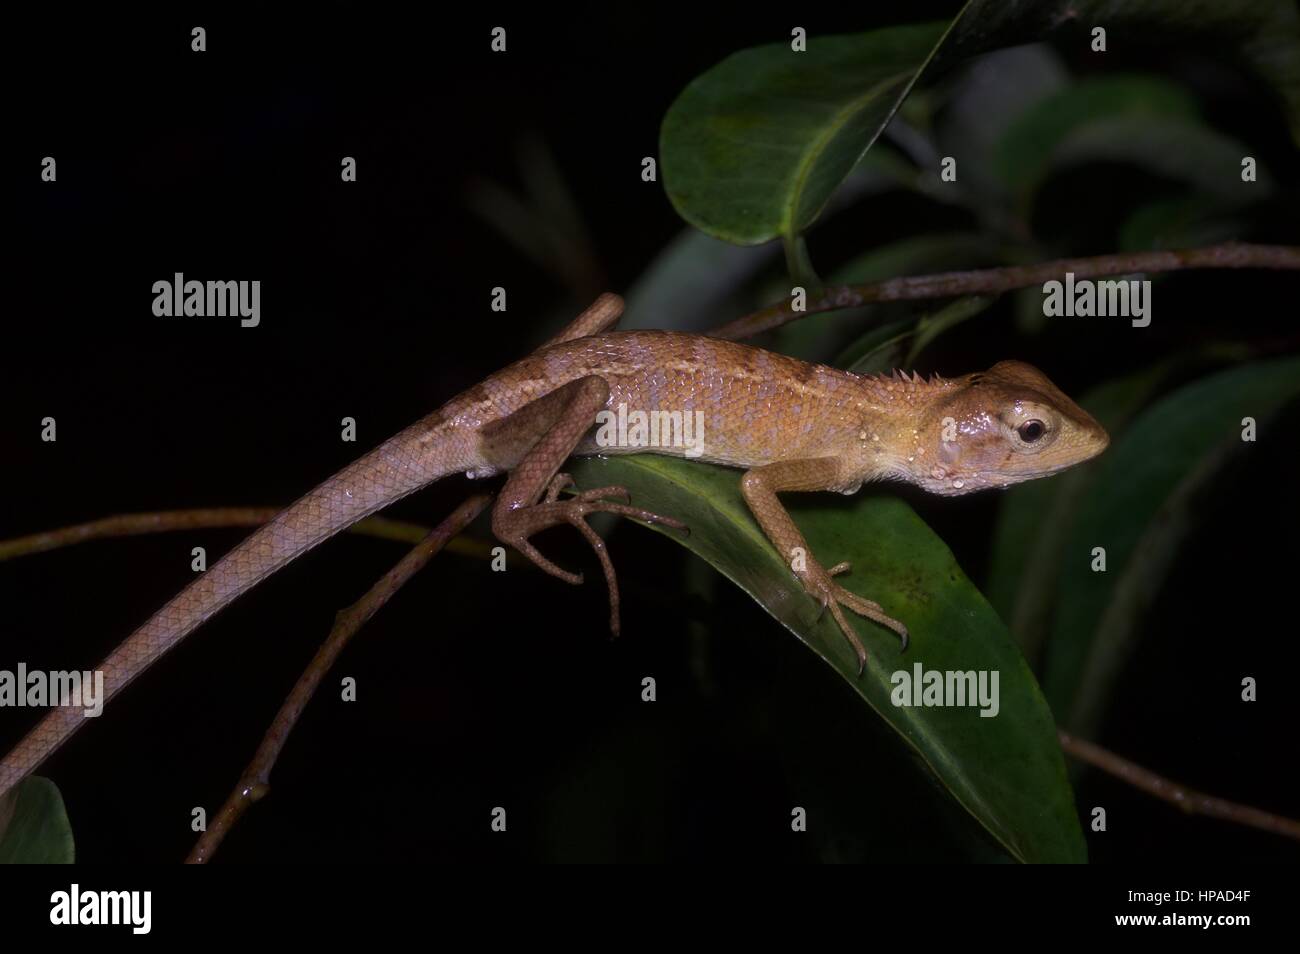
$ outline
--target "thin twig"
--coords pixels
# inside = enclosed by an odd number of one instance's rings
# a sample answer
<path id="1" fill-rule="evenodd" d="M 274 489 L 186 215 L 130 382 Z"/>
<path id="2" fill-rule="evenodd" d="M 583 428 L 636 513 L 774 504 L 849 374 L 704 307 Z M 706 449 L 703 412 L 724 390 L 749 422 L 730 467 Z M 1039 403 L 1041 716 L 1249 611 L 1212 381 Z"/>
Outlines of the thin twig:
<path id="1" fill-rule="evenodd" d="M 1058 730 L 1058 736 L 1063 750 L 1077 759 L 1100 769 L 1137 788 L 1178 807 L 1189 814 L 1210 816 L 1294 839 L 1300 840 L 1300 822 L 1249 806 L 1225 800 L 1181 785 L 1082 739 L 1073 737 L 1064 730 Z"/>
<path id="2" fill-rule="evenodd" d="M 491 494 L 476 494 L 468 499 L 409 552 L 357 602 L 337 613 L 334 625 L 321 648 L 298 680 L 279 711 L 238 783 L 206 831 L 201 835 L 187 859 L 187 863 L 204 863 L 211 858 L 230 829 L 250 805 L 265 795 L 268 789 L 270 772 L 303 710 L 351 637 L 417 572 L 484 509 L 492 499 Z"/>
<path id="3" fill-rule="evenodd" d="M 1061 279 L 1069 271 L 1078 279 L 1205 268 L 1300 269 L 1300 247 L 1227 243 L 1190 249 L 1123 253 L 1057 260 L 1035 264 L 897 278 L 862 284 L 827 286 L 810 296 L 803 309 L 795 312 L 789 299 L 732 321 L 708 332 L 713 337 L 735 340 L 749 337 L 813 314 L 881 302 L 943 298 L 972 294 L 995 294 Z"/>
<path id="4" fill-rule="evenodd" d="M 52 530 L 0 541 L 0 561 L 93 540 L 166 532 L 178 530 L 260 526 L 278 514 L 282 508 L 268 507 L 220 507 L 116 515 Z M 369 517 L 350 527 L 349 532 L 402 542 L 414 543 L 421 540 L 430 532 L 428 527 L 381 517 Z M 481 541 L 456 539 L 447 546 L 449 551 L 477 557 L 487 557 L 489 548 Z"/>

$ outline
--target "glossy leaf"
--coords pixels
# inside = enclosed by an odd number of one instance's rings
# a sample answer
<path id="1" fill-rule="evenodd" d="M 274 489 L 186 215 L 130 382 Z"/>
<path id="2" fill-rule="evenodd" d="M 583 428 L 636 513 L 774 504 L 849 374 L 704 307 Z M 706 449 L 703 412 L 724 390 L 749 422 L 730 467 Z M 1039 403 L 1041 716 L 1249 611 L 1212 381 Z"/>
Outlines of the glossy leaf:
<path id="1" fill-rule="evenodd" d="M 73 835 L 59 790 L 53 782 L 43 777 L 33 776 L 24 780 L 11 792 L 0 800 L 0 864 L 71 864 L 74 859 Z"/>
<path id="2" fill-rule="evenodd" d="M 741 496 L 737 471 L 672 458 L 639 455 L 581 460 L 572 472 L 582 487 L 624 484 L 638 505 L 685 520 L 692 530 L 688 536 L 664 531 L 730 578 L 816 653 L 914 750 L 950 794 L 1014 856 L 1023 861 L 1083 861 L 1084 846 L 1052 719 L 1030 671 L 997 616 L 958 567 L 950 552 L 909 507 L 898 499 L 866 493 L 850 499 L 823 494 L 786 497 L 814 555 L 827 564 L 849 560 L 854 570 L 839 579 L 845 586 L 876 601 L 911 627 L 913 646 L 903 655 L 894 634 L 861 620 L 858 630 L 870 654 L 866 672 L 859 679 L 854 654 L 828 614 L 823 617 L 753 520 Z M 986 670 L 999 673 L 1000 711 L 995 718 L 981 718 L 978 708 L 898 707 L 891 703 L 892 675 L 919 664 L 928 670 Z"/>
<path id="3" fill-rule="evenodd" d="M 855 36 L 813 36 L 807 52 L 793 52 L 788 41 L 735 53 L 689 84 L 664 116 L 660 145 L 664 181 L 670 200 L 687 222 L 716 237 L 741 245 L 758 244 L 783 235 L 796 235 L 810 224 L 888 121 L 945 28 L 942 23 L 889 28 Z"/>

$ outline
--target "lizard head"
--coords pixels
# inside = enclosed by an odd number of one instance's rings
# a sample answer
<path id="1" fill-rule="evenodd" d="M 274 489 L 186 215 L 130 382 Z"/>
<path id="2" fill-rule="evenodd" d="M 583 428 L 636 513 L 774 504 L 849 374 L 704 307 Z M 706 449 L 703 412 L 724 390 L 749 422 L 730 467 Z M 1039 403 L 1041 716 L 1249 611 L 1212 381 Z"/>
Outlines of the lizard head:
<path id="1" fill-rule="evenodd" d="M 936 401 L 916 435 L 919 451 L 909 465 L 912 480 L 933 494 L 954 495 L 992 487 L 1001 487 L 1053 474 L 1100 454 L 1110 442 L 1105 429 L 1034 367 L 1018 361 L 1002 361 L 986 371 L 955 380 L 936 395 Z"/>

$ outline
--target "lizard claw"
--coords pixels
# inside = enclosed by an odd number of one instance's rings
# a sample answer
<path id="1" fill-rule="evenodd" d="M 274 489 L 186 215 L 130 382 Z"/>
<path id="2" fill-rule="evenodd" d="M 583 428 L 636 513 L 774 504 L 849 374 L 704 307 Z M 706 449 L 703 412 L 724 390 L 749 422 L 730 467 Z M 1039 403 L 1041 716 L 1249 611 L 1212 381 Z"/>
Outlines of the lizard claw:
<path id="1" fill-rule="evenodd" d="M 860 615 L 892 630 L 901 638 L 900 652 L 906 651 L 910 641 L 909 632 L 903 623 L 887 615 L 879 604 L 859 596 L 834 582 L 832 578 L 849 570 L 849 564 L 841 562 L 828 570 L 813 562 L 800 577 L 806 590 L 817 600 L 821 607 L 817 619 L 822 619 L 828 607 L 839 628 L 853 649 L 858 661 L 858 675 L 861 676 L 865 669 L 867 653 L 855 630 L 849 623 L 841 609 L 845 607 Z"/>
<path id="2" fill-rule="evenodd" d="M 528 540 L 525 535 L 506 541 L 541 569 L 549 574 L 573 585 L 580 585 L 584 578 L 582 573 L 575 573 L 564 570 L 542 555 Z"/>

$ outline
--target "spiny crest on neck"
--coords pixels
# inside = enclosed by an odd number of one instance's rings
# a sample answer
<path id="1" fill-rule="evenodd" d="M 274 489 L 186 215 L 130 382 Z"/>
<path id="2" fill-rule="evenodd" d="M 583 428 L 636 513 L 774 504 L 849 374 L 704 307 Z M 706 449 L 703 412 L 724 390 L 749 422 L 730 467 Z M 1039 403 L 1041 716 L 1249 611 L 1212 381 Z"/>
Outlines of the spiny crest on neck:
<path id="1" fill-rule="evenodd" d="M 906 372 L 895 369 L 891 372 L 884 372 L 858 376 L 865 382 L 879 390 L 892 393 L 914 394 L 945 389 L 951 386 L 952 382 L 934 373 L 928 379 L 923 377 L 916 371 L 910 375 Z"/>

